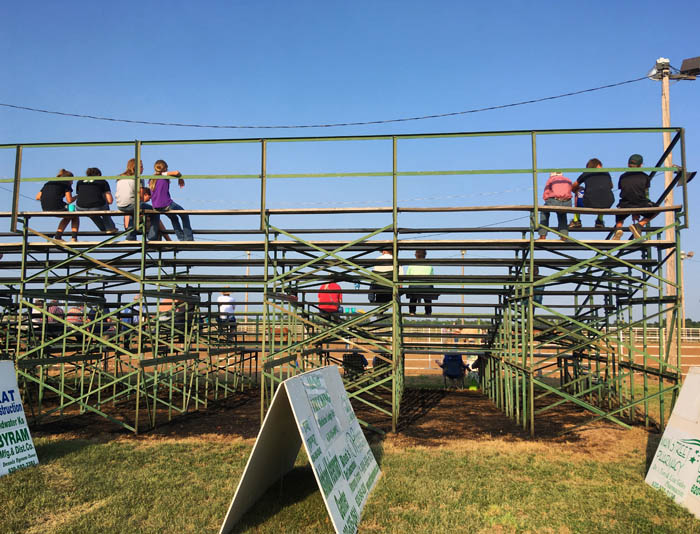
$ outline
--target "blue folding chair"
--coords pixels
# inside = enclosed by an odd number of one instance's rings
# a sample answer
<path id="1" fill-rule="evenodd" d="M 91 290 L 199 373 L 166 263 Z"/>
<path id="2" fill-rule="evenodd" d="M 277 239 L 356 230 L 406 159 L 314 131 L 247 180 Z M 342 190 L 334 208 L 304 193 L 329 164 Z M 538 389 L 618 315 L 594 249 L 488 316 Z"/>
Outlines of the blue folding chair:
<path id="1" fill-rule="evenodd" d="M 464 362 L 461 354 L 457 353 L 448 353 L 444 354 L 442 363 L 437 363 L 442 369 L 445 387 L 447 387 L 447 381 L 448 379 L 454 382 L 461 382 L 461 387 L 465 388 L 465 379 L 467 366 Z"/>

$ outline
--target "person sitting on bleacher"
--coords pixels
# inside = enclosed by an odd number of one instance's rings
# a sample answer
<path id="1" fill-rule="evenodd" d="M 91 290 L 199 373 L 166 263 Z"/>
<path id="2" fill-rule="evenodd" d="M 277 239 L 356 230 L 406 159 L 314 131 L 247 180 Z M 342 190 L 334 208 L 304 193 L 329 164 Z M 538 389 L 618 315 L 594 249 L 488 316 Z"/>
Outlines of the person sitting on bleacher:
<path id="1" fill-rule="evenodd" d="M 392 291 L 387 287 L 372 281 L 369 288 L 368 298 L 370 303 L 375 303 L 379 304 L 389 302 L 392 298 Z M 376 265 L 372 268 L 372 271 L 390 279 L 392 278 L 393 269 L 393 265 L 388 263 L 386 264 L 383 263 Z M 393 260 L 393 256 L 391 250 L 387 248 L 381 251 L 381 255 L 376 259 L 381 260 Z M 398 275 L 402 277 L 404 273 L 402 266 L 398 265 Z"/>
<path id="2" fill-rule="evenodd" d="M 226 288 L 217 299 L 219 310 L 219 314 L 217 318 L 221 331 L 228 336 L 235 333 L 237 325 L 236 323 L 235 308 L 235 299 L 231 296 L 230 291 Z"/>
<path id="3" fill-rule="evenodd" d="M 235 310 L 235 299 L 231 295 L 230 291 L 226 288 L 217 299 L 219 310 L 219 315 L 218 319 L 220 323 L 236 323 Z"/>
<path id="4" fill-rule="evenodd" d="M 596 170 L 602 168 L 602 162 L 596 158 L 592 158 L 587 163 L 585 167 L 592 170 L 585 172 L 579 176 L 573 184 L 572 191 L 576 194 L 584 187 L 582 203 L 582 207 L 589 208 L 598 208 L 607 209 L 611 207 L 614 202 L 613 187 L 612 179 L 609 173 Z M 595 228 L 601 229 L 605 228 L 604 219 L 603 214 L 598 214 L 595 223 Z M 568 228 L 581 228 L 580 215 L 577 213 Z"/>
<path id="5" fill-rule="evenodd" d="M 81 304 L 77 304 L 69 309 L 67 316 L 67 321 L 73 324 L 82 325 L 83 323 L 83 319 L 85 312 L 84 306 Z"/>
<path id="6" fill-rule="evenodd" d="M 635 239 L 639 239 L 644 231 L 644 226 L 648 224 L 655 214 L 643 212 L 643 208 L 654 206 L 647 196 L 649 187 L 650 187 L 651 177 L 638 169 L 643 163 L 643 157 L 638 154 L 632 154 L 628 160 L 628 166 L 631 170 L 622 174 L 619 179 L 618 186 L 620 193 L 620 200 L 617 207 L 623 209 L 636 208 L 640 208 L 641 220 L 638 222 L 634 222 L 629 228 Z M 616 229 L 611 239 L 618 240 L 623 236 L 623 231 L 622 227 L 627 215 L 616 215 Z"/>
<path id="7" fill-rule="evenodd" d="M 60 318 L 63 319 L 65 315 L 64 310 L 56 300 L 52 300 L 49 304 L 48 309 L 47 308 L 48 313 Z M 48 323 L 59 323 L 55 318 L 49 316 L 47 320 Z"/>
<path id="8" fill-rule="evenodd" d="M 318 307 L 323 314 L 337 314 L 341 311 L 342 298 L 341 287 L 333 279 L 331 281 L 322 285 L 318 293 Z"/>
<path id="9" fill-rule="evenodd" d="M 57 300 L 53 300 L 48 304 L 47 312 L 61 319 L 65 319 L 65 313 L 63 308 L 59 304 Z M 60 333 L 63 329 L 63 325 L 56 319 L 48 315 L 47 320 L 47 332 L 50 332 L 52 334 L 56 334 Z"/>

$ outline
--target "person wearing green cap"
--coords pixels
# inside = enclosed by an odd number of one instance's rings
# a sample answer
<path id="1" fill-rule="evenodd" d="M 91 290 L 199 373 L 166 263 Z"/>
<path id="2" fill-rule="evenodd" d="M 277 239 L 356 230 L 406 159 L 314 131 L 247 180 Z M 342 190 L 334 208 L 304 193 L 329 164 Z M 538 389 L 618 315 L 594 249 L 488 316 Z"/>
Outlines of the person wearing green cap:
<path id="1" fill-rule="evenodd" d="M 651 201 L 647 197 L 647 190 L 649 189 L 651 178 L 645 173 L 635 169 L 641 167 L 643 163 L 643 157 L 638 154 L 632 154 L 628 160 L 628 167 L 633 169 L 624 173 L 619 177 L 618 187 L 620 191 L 620 200 L 617 207 L 626 209 L 635 208 L 643 208 L 652 206 Z M 644 226 L 653 218 L 653 214 L 645 213 L 641 213 L 642 218 L 640 221 L 629 226 L 629 229 L 635 238 L 640 238 L 642 234 Z M 616 215 L 616 229 L 612 238 L 614 240 L 619 240 L 623 234 L 623 224 L 627 215 Z"/>

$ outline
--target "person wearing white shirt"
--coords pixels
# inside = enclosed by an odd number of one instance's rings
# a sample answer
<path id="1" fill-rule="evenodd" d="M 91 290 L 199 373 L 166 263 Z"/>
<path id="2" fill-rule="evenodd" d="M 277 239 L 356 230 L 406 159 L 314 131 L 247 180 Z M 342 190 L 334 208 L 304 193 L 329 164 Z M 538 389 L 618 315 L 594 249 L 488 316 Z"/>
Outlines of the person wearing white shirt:
<path id="1" fill-rule="evenodd" d="M 236 332 L 237 327 L 235 313 L 235 299 L 233 298 L 228 290 L 224 290 L 217 299 L 219 311 L 219 316 L 216 318 L 220 328 L 220 332 L 223 333 L 227 340 L 235 342 Z"/>
<path id="2" fill-rule="evenodd" d="M 222 322 L 236 322 L 236 318 L 234 314 L 235 310 L 235 299 L 233 298 L 228 290 L 227 290 L 222 292 L 222 293 L 217 299 L 219 310 L 219 320 Z"/>
<path id="3" fill-rule="evenodd" d="M 391 290 L 385 286 L 372 282 L 369 289 L 369 301 L 372 303 L 385 303 L 391 301 Z M 393 262 L 390 263 L 375 265 L 372 270 L 377 273 L 390 279 L 393 271 Z M 381 255 L 376 259 L 381 260 L 392 260 L 393 256 L 390 249 L 381 250 Z M 401 276 L 404 274 L 402 266 L 398 265 L 398 275 Z"/>
<path id="4" fill-rule="evenodd" d="M 393 271 L 393 267 L 392 263 L 376 265 L 371 269 L 375 272 L 383 274 L 390 273 Z M 381 250 L 381 255 L 376 259 L 380 260 L 392 260 L 393 256 L 390 250 Z M 398 265 L 398 273 L 400 277 L 404 274 L 402 266 Z"/>

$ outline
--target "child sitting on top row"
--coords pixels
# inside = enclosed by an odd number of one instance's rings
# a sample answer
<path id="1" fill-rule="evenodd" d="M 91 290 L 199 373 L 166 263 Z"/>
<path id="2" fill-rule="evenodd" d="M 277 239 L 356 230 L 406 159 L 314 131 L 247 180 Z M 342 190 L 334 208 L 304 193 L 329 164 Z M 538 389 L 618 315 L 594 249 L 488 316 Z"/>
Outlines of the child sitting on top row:
<path id="1" fill-rule="evenodd" d="M 572 196 L 572 181 L 557 171 L 551 173 L 544 189 L 543 198 L 545 202 L 545 206 L 570 207 Z M 547 231 L 544 227 L 549 225 L 549 217 L 550 213 L 547 211 L 540 211 L 540 227 L 538 232 L 540 236 L 538 239 L 542 240 L 546 239 Z M 557 212 L 558 229 L 564 236 L 568 235 L 568 229 L 567 216 L 565 212 Z M 566 237 L 561 237 L 562 240 L 566 240 Z"/>
<path id="2" fill-rule="evenodd" d="M 181 226 L 177 215 L 168 213 L 171 210 L 183 210 L 184 208 L 174 202 L 170 196 L 170 179 L 156 178 L 149 181 L 149 186 L 152 191 L 152 204 L 155 210 L 164 212 L 166 216 L 170 219 L 176 234 L 179 240 L 192 241 L 194 240 L 189 218 L 187 214 L 179 214 L 182 221 L 182 226 Z M 163 160 L 157 160 L 154 165 L 154 170 L 156 175 L 178 178 L 178 184 L 180 188 L 184 187 L 185 183 L 179 171 L 168 171 L 168 164 Z"/>

